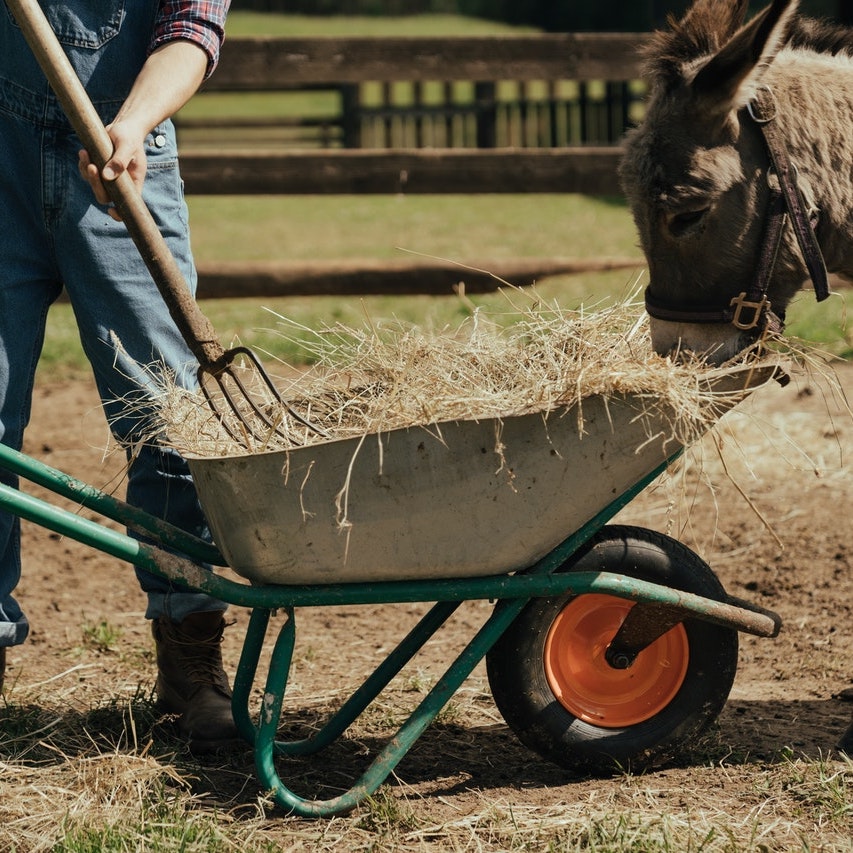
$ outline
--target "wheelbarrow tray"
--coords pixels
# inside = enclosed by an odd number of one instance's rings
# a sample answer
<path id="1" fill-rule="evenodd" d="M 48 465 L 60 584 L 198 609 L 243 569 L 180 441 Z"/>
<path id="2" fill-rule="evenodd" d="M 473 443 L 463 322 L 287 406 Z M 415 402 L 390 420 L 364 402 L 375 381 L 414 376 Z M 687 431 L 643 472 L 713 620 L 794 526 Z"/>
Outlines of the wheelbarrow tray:
<path id="1" fill-rule="evenodd" d="M 486 576 L 510 572 L 530 566 L 632 486 L 679 454 L 683 447 L 673 436 L 673 415 L 643 396 L 591 397 L 570 409 L 494 419 L 456 421 L 394 430 L 283 451 L 240 456 L 187 459 L 215 539 L 229 566 L 243 577 L 264 584 L 312 584 Z"/>

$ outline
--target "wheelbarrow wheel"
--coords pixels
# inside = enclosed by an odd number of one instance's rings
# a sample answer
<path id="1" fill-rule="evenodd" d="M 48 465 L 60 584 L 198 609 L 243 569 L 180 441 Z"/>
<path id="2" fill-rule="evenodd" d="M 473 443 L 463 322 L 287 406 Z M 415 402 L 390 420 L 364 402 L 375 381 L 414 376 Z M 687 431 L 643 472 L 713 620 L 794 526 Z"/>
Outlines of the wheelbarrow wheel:
<path id="1" fill-rule="evenodd" d="M 574 772 L 600 775 L 619 770 L 636 770 L 659 765 L 675 757 L 716 719 L 727 699 L 737 669 L 738 631 L 694 618 L 685 619 L 641 651 L 632 664 L 619 670 L 605 660 L 605 651 L 634 603 L 609 594 L 589 593 L 531 600 L 487 654 L 487 670 L 494 701 L 507 723 L 524 744 L 548 760 Z M 723 587 L 707 563 L 678 541 L 648 529 L 624 526 L 604 527 L 558 570 L 576 572 L 602 571 L 620 574 L 716 599 L 725 598 Z"/>

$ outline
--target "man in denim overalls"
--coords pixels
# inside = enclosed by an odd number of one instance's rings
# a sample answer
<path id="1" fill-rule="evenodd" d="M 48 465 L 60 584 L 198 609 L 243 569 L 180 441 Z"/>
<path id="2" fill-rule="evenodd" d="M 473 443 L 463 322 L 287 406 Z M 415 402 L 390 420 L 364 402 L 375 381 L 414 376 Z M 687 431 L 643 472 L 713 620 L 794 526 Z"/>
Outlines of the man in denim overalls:
<path id="1" fill-rule="evenodd" d="M 5 3 L 0 11 L 0 246 L 0 441 L 19 450 L 30 413 L 34 373 L 43 341 L 47 310 L 65 287 L 112 432 L 129 451 L 128 502 L 199 536 L 210 536 L 185 461 L 169 449 L 137 445 L 145 433 L 151 381 L 143 367 L 162 364 L 186 386 L 194 385 L 196 366 L 126 230 L 108 202 L 96 168 L 90 164 Z M 133 176 L 189 285 L 195 289 L 196 276 L 188 238 L 187 218 L 170 115 L 185 103 L 216 64 L 229 0 L 210 2 L 164 0 L 41 0 L 41 5 L 111 135 L 116 149 L 102 176 L 108 180 L 126 168 Z M 230 706 L 230 689 L 220 653 L 225 605 L 204 595 L 185 592 L 148 573 L 137 571 L 157 647 L 159 704 L 165 711 L 180 715 L 179 725 L 197 751 L 214 747 L 237 737 Z M 6 647 L 23 643 L 30 627 L 13 593 L 20 577 L 20 523 L 15 517 L 0 512 L 0 685 L 5 667 Z M 2 481 L 16 486 L 16 477 L 0 470 Z"/>

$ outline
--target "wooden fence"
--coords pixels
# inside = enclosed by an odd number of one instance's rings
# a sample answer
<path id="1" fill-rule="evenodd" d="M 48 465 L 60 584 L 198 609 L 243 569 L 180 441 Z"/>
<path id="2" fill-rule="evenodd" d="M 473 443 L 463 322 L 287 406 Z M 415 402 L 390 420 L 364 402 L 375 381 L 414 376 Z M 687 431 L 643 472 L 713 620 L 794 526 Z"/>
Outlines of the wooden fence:
<path id="1" fill-rule="evenodd" d="M 228 38 L 224 45 L 220 65 L 203 92 L 261 92 L 323 90 L 339 94 L 341 107 L 336 116 L 303 121 L 322 131 L 312 145 L 216 149 L 182 145 L 183 173 L 188 194 L 578 193 L 611 196 L 620 193 L 617 175 L 619 152 L 617 144 L 590 144 L 590 139 L 617 139 L 638 108 L 635 82 L 639 76 L 639 51 L 647 35 L 578 33 L 534 36 L 433 38 Z M 245 293 L 253 286 L 249 277 L 221 268 L 215 270 L 200 268 L 200 292 L 203 296 L 216 275 L 216 294 Z M 379 105 L 365 102 L 365 88 L 378 86 L 386 95 L 401 85 L 411 86 L 413 95 L 402 105 L 385 96 Z M 304 287 L 285 270 L 276 278 L 284 292 L 312 292 L 318 280 L 303 276 Z M 474 88 L 474 97 L 460 104 L 451 95 L 460 82 Z M 430 291 L 417 261 L 411 279 L 418 292 Z M 458 138 L 446 130 L 455 123 L 470 124 L 475 130 Z M 422 94 L 429 85 L 446 96 L 427 104 Z M 562 259 L 544 259 L 543 269 L 556 269 Z M 415 131 L 393 134 L 394 125 L 415 127 Z M 605 93 L 603 99 L 589 97 L 592 86 Z M 593 119 L 607 130 L 590 133 Z M 362 286 L 370 290 L 369 276 L 361 275 Z M 281 116 L 281 125 L 302 120 Z M 403 291 L 405 275 L 397 269 Z M 178 128 L 191 129 L 189 120 Z M 376 283 L 381 293 L 388 285 Z"/>

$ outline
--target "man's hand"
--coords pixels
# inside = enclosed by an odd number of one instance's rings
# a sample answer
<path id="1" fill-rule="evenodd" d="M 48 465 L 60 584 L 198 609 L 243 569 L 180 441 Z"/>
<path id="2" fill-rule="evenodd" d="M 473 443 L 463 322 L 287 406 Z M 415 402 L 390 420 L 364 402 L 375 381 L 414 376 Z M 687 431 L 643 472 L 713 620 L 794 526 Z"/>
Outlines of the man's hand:
<path id="1" fill-rule="evenodd" d="M 106 127 L 115 148 L 113 154 L 100 173 L 97 167 L 91 160 L 88 152 L 84 149 L 79 152 L 79 169 L 82 175 L 90 184 L 96 199 L 100 204 L 109 205 L 108 214 L 117 221 L 121 221 L 121 216 L 112 203 L 104 182 L 113 181 L 125 171 L 129 173 L 137 189 L 141 194 L 147 167 L 147 159 L 144 146 L 145 132 L 140 138 L 140 132 L 125 122 L 117 121 Z"/>

